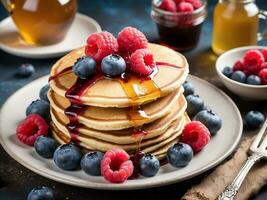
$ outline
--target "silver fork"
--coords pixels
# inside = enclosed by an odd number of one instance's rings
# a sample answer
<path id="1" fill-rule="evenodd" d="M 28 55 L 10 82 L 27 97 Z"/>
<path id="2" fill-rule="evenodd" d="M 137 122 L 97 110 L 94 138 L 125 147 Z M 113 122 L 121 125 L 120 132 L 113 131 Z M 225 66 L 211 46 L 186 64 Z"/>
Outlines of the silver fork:
<path id="1" fill-rule="evenodd" d="M 262 158 L 267 158 L 267 149 L 266 151 L 267 145 L 267 136 L 266 132 L 267 124 L 267 118 L 266 118 L 264 123 L 255 139 L 252 143 L 250 147 L 250 155 L 238 174 L 230 185 L 226 187 L 224 191 L 221 193 L 217 200 L 234 200 L 237 193 L 241 185 L 249 171 L 257 161 L 258 161 Z"/>

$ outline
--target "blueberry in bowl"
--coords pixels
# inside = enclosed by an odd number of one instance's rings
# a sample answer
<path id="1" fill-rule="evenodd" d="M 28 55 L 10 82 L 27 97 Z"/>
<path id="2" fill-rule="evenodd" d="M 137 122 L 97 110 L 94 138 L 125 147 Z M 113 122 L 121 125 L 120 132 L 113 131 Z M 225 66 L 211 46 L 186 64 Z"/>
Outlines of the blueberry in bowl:
<path id="1" fill-rule="evenodd" d="M 246 83 L 252 85 L 261 85 L 261 80 L 259 76 L 255 75 L 251 75 L 247 77 Z"/>
<path id="2" fill-rule="evenodd" d="M 222 73 L 229 78 L 231 77 L 233 73 L 233 69 L 231 67 L 227 66 L 224 68 L 223 69 Z"/>

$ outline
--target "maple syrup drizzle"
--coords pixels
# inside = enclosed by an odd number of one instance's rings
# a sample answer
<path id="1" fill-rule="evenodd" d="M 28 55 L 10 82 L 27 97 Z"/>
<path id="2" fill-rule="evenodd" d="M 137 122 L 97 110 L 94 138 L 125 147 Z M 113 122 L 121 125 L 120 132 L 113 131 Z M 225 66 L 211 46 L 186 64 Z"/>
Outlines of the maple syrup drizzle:
<path id="1" fill-rule="evenodd" d="M 132 123 L 135 128 L 139 126 L 140 124 L 144 124 L 149 118 L 145 112 L 140 105 L 144 103 L 160 97 L 161 96 L 161 92 L 160 90 L 155 83 L 154 84 L 153 78 L 157 73 L 158 72 L 157 67 L 152 74 L 148 77 L 140 77 L 133 74 L 123 74 L 119 81 L 123 89 L 127 96 L 131 101 L 131 108 L 130 106 L 127 114 L 129 119 Z"/>
<path id="2" fill-rule="evenodd" d="M 132 105 L 129 109 L 127 114 L 129 119 L 133 125 L 134 129 L 132 136 L 136 142 L 136 148 L 135 152 L 131 157 L 134 166 L 134 170 L 133 174 L 130 178 L 137 178 L 140 170 L 139 167 L 140 160 L 144 154 L 141 150 L 141 144 L 144 137 L 149 133 L 146 131 L 142 130 L 142 125 L 150 119 L 140 105 L 150 101 L 157 98 L 161 97 L 161 91 L 158 87 L 153 80 L 154 76 L 158 73 L 158 68 L 155 68 L 152 74 L 148 77 L 144 78 L 136 76 L 132 74 L 124 74 L 119 81 L 126 94 L 131 100 Z"/>

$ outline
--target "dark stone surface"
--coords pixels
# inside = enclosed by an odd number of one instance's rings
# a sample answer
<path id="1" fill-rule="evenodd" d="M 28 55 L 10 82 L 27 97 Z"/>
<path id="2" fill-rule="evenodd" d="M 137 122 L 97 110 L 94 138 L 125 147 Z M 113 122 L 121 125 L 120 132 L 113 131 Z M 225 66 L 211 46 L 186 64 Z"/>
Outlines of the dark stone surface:
<path id="1" fill-rule="evenodd" d="M 160 199 L 179 199 L 184 192 L 192 185 L 198 182 L 200 178 L 207 175 L 208 173 L 187 181 L 181 183 L 163 187 L 136 191 L 101 191 L 70 186 L 49 180 L 38 175 L 23 167 L 4 152 L 0 146 L 0 200 L 10 199 L 14 200 L 25 199 L 28 192 L 34 187 L 43 185 L 53 187 L 57 193 L 57 199 L 92 199 L 96 200 L 115 199 L 127 199 L 131 200 L 138 199 L 151 199 L 155 200 Z M 79 12 L 89 15 L 96 19 L 104 30 L 107 30 L 115 34 L 123 27 L 129 25 L 137 27 L 144 32 L 150 41 L 158 42 L 158 36 L 156 27 L 150 18 L 150 0 L 104 0 L 106 1 L 92 0 L 88 1 L 80 0 L 79 5 Z M 50 68 L 56 59 L 45 59 L 39 60 L 19 58 L 0 51 L 0 106 L 15 91 L 33 80 L 49 73 Z M 210 0 L 209 5 L 209 15 L 207 20 L 204 25 L 199 45 L 195 50 L 184 53 L 190 64 L 190 69 L 191 73 L 205 79 L 221 88 L 231 96 L 237 104 L 243 114 L 252 108 L 266 112 L 266 106 L 262 103 L 253 103 L 244 101 L 229 92 L 220 82 L 215 72 L 214 64 L 217 57 L 210 49 L 213 5 L 217 2 L 214 0 Z M 32 77 L 25 79 L 16 79 L 14 76 L 15 71 L 19 65 L 26 62 L 34 64 L 36 68 L 36 73 Z M 263 189 L 254 200 L 262 200 L 267 199 L 267 189 Z M 262 9 L 267 9 L 266 0 L 258 0 L 257 2 Z M 8 15 L 0 4 L 0 20 Z M 259 43 L 266 46 L 266 40 Z M 248 130 L 243 133 L 248 135 Z"/>

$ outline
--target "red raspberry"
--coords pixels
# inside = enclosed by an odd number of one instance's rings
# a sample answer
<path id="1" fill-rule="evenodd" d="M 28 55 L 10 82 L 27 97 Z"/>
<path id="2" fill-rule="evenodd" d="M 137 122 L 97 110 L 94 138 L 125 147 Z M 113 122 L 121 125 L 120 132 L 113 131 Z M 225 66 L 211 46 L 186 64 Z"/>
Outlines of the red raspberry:
<path id="1" fill-rule="evenodd" d="M 267 62 L 267 49 L 263 49 L 261 52 L 263 55 L 266 62 Z"/>
<path id="2" fill-rule="evenodd" d="M 174 1 L 176 4 L 177 7 L 179 3 L 180 5 L 180 3 L 186 1 L 184 0 L 175 0 Z"/>
<path id="3" fill-rule="evenodd" d="M 182 2 L 185 2 L 185 0 L 174 0 L 174 1 L 176 4 L 177 5 Z"/>
<path id="4" fill-rule="evenodd" d="M 247 76 L 252 74 L 251 73 L 249 70 L 245 68 L 243 60 L 239 60 L 237 61 L 236 61 L 233 67 L 233 71 L 240 71 L 244 72 Z"/>
<path id="5" fill-rule="evenodd" d="M 249 74 L 258 74 L 264 61 L 264 58 L 262 54 L 259 50 L 251 50 L 247 51 L 244 57 L 244 66 L 245 70 L 247 70 Z"/>
<path id="6" fill-rule="evenodd" d="M 118 39 L 117 39 L 119 47 L 119 51 L 123 53 L 124 52 L 126 52 L 130 54 L 134 52 L 138 49 L 147 48 L 148 46 L 148 42 L 145 36 L 142 32 L 135 28 L 131 27 L 125 27 L 125 28 L 121 30 L 121 31 L 118 35 Z"/>
<path id="7" fill-rule="evenodd" d="M 187 2 L 191 4 L 194 8 L 195 9 L 197 9 L 201 7 L 202 5 L 202 1 L 200 0 L 185 0 L 185 2 Z"/>
<path id="8" fill-rule="evenodd" d="M 140 75 L 146 76 L 150 75 L 153 71 L 154 66 L 155 68 L 155 63 L 153 58 L 153 54 L 147 49 L 140 49 L 138 50 L 137 50 L 131 55 L 130 60 L 130 66 L 132 71 L 137 73 Z"/>
<path id="9" fill-rule="evenodd" d="M 104 31 L 105 32 L 95 33 L 90 35 L 87 40 L 87 44 L 85 50 L 85 54 L 88 56 L 92 57 L 98 62 L 100 62 L 105 56 L 116 53 L 118 50 L 118 44 L 116 39 L 111 33 Z"/>
<path id="10" fill-rule="evenodd" d="M 107 180 L 114 183 L 121 183 L 125 181 L 132 175 L 134 167 L 132 161 L 128 159 L 130 159 L 130 157 L 124 150 L 120 149 L 114 149 L 106 152 L 101 163 L 101 173 L 104 177 Z"/>
<path id="11" fill-rule="evenodd" d="M 49 128 L 46 122 L 40 115 L 36 114 L 30 114 L 32 115 L 28 115 L 26 119 L 17 126 L 16 132 L 17 138 L 23 143 L 32 146 L 34 145 L 35 141 L 39 136 L 48 134 L 48 130 Z"/>
<path id="12" fill-rule="evenodd" d="M 210 133 L 207 127 L 200 122 L 198 121 L 193 121 L 189 123 L 184 127 L 182 134 L 180 138 L 180 141 L 185 143 L 191 146 L 195 154 L 196 153 L 197 153 L 203 149 L 208 143 L 210 139 Z"/>
<path id="13" fill-rule="evenodd" d="M 233 67 L 233 70 L 236 71 L 243 71 L 244 69 L 244 64 L 242 60 L 237 60 L 239 61 L 236 61 Z"/>
<path id="14" fill-rule="evenodd" d="M 180 12 L 193 12 L 194 10 L 194 8 L 192 4 L 187 2 L 181 2 L 177 7 L 177 11 Z"/>
<path id="15" fill-rule="evenodd" d="M 176 7 L 176 3 L 172 0 L 162 0 L 162 1 L 159 7 L 160 9 L 165 10 L 171 12 L 176 12 L 177 8 Z"/>
<path id="16" fill-rule="evenodd" d="M 265 62 L 261 65 L 261 69 L 267 68 L 267 62 Z"/>
<path id="17" fill-rule="evenodd" d="M 261 79 L 262 83 L 266 85 L 267 83 L 267 68 L 262 69 L 259 73 L 260 74 L 258 74 Z"/>
<path id="18" fill-rule="evenodd" d="M 247 75 L 253 75 L 251 74 L 256 75 L 259 73 L 259 72 L 261 68 L 261 66 L 255 65 L 244 65 L 244 69 L 243 72 Z"/>

